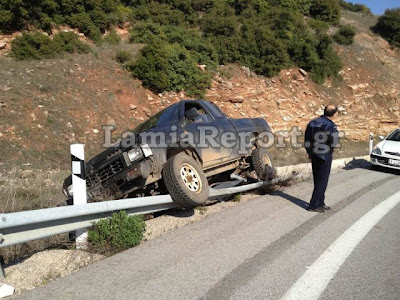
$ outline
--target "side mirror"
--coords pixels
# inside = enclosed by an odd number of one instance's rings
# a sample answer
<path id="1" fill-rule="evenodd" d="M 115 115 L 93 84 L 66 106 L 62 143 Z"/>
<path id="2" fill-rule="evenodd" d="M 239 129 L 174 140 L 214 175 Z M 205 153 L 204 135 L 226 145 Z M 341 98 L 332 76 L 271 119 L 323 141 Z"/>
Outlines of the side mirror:
<path id="1" fill-rule="evenodd" d="M 384 140 L 386 138 L 384 136 L 380 135 L 378 136 L 380 140 Z"/>

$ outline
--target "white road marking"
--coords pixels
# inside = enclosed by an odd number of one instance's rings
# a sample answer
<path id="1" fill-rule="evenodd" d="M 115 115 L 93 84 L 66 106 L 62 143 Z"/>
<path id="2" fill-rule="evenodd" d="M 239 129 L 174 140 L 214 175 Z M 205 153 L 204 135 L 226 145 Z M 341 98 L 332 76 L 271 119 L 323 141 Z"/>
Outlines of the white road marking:
<path id="1" fill-rule="evenodd" d="M 323 293 L 330 281 L 335 275 L 345 261 L 356 247 L 376 224 L 392 209 L 400 202 L 400 191 L 381 203 L 367 213 L 362 217 L 347 230 L 320 256 L 297 281 L 282 298 L 284 300 L 292 300 L 296 299 L 300 300 L 317 299 Z"/>

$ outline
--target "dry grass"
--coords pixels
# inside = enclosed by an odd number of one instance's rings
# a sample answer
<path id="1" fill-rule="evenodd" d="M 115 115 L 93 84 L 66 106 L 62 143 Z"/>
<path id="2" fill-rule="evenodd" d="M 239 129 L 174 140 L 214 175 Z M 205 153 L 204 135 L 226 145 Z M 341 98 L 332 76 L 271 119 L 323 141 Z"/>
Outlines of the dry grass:
<path id="1" fill-rule="evenodd" d="M 0 213 L 6 213 L 37 209 L 56 206 L 66 199 L 62 191 L 62 182 L 68 174 L 68 172 L 57 170 L 52 171 L 32 170 L 28 170 L 33 172 L 26 178 L 22 178 L 26 173 L 20 169 L 14 168 L 7 177 L 0 177 Z"/>
<path id="2" fill-rule="evenodd" d="M 50 207 L 54 207 L 66 199 L 62 191 L 62 183 L 68 172 L 63 172 L 59 170 L 45 171 L 31 170 L 34 172 L 26 178 L 21 178 L 24 170 L 15 168 L 4 176 L 0 177 L 0 213 L 6 213 L 38 209 Z M 0 249 L 0 254 L 4 259 L 7 264 L 12 262 L 21 260 L 39 251 L 50 248 L 67 248 L 72 247 L 67 234 L 64 234 L 56 236 Z"/>

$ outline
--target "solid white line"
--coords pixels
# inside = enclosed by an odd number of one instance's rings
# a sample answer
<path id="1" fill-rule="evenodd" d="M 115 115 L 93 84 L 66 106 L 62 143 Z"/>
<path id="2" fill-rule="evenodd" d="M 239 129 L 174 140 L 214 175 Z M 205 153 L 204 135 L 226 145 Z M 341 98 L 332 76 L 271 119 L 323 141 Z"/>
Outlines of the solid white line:
<path id="1" fill-rule="evenodd" d="M 367 213 L 362 217 L 347 230 L 318 258 L 287 292 L 281 299 L 287 300 L 298 299 L 298 300 L 317 299 L 324 291 L 330 281 L 335 275 L 345 261 L 356 247 L 376 224 L 392 209 L 400 202 L 400 191 L 381 203 Z"/>

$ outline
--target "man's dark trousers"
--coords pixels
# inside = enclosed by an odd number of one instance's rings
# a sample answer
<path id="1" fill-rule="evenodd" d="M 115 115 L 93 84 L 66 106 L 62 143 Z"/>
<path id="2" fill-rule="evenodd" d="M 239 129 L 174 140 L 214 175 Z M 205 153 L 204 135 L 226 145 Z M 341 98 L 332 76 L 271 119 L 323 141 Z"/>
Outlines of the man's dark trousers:
<path id="1" fill-rule="evenodd" d="M 314 155 L 311 155 L 312 168 L 313 172 L 314 185 L 314 189 L 310 203 L 309 209 L 316 209 L 321 207 L 325 205 L 325 192 L 327 188 L 328 183 L 331 169 L 332 161 L 332 153 L 328 153 L 330 154 L 325 155 L 325 160 L 322 159 Z"/>

